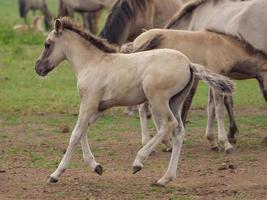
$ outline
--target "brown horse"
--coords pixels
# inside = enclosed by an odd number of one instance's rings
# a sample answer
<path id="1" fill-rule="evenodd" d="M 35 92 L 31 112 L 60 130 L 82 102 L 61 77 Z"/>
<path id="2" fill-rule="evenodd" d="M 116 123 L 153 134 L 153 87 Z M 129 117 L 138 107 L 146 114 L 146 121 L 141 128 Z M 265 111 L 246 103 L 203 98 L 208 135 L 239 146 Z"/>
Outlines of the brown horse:
<path id="1" fill-rule="evenodd" d="M 107 39 L 111 43 L 121 45 L 127 41 L 131 41 L 144 31 L 142 30 L 144 29 L 159 28 L 163 27 L 168 20 L 180 9 L 182 4 L 180 0 L 124 0 L 118 0 L 114 5 L 110 13 L 107 18 L 106 23 L 103 29 L 100 34 L 100 36 Z"/>
<path id="2" fill-rule="evenodd" d="M 51 24 L 52 16 L 48 9 L 47 5 L 45 1 L 46 0 L 19 0 L 19 9 L 20 15 L 23 19 L 24 18 L 25 23 L 27 23 L 27 13 L 31 10 L 32 10 L 34 14 L 36 10 L 40 10 L 44 16 L 44 22 L 46 30 L 52 29 L 51 28 Z"/>
<path id="3" fill-rule="evenodd" d="M 255 78 L 259 83 L 260 88 L 265 99 L 267 99 L 267 55 L 254 49 L 254 48 L 247 44 L 237 40 L 231 36 L 227 36 L 223 34 L 217 34 L 212 32 L 202 31 L 189 31 L 158 29 L 153 29 L 141 34 L 133 43 L 130 47 L 134 51 L 138 49 L 148 50 L 162 48 L 168 48 L 177 50 L 185 54 L 191 60 L 196 63 L 199 63 L 205 66 L 214 72 L 223 74 L 233 79 L 239 80 Z M 212 133 L 212 124 L 214 116 L 214 104 L 212 100 L 215 96 L 210 93 L 210 99 L 208 111 L 209 117 L 207 127 L 207 137 L 211 142 L 212 148 L 218 147 L 214 141 L 214 137 Z M 231 141 L 235 140 L 232 135 L 229 135 L 229 140 Z M 223 120 L 224 119 L 223 110 L 219 114 Z M 149 134 L 145 133 L 143 134 L 147 135 Z M 145 135 L 143 138 L 147 138 Z"/>
<path id="4" fill-rule="evenodd" d="M 169 29 L 190 30 L 194 31 L 207 29 L 233 36 L 247 43 L 255 49 L 262 51 L 267 55 L 267 43 L 266 38 L 267 30 L 265 25 L 267 17 L 266 8 L 267 10 L 267 1 L 263 0 L 244 1 L 236 0 L 193 0 L 187 3 L 164 27 Z M 225 104 L 228 114 L 230 123 L 229 132 L 229 138 L 232 143 L 236 143 L 235 135 L 238 131 L 233 112 L 233 101 L 231 96 L 225 98 Z M 190 94 L 183 108 L 182 116 L 184 121 L 186 120 L 188 112 L 192 102 L 192 100 L 197 88 L 197 84 L 195 84 L 190 92 Z M 264 81 L 260 79 L 261 85 L 267 85 Z M 267 100 L 267 95 L 264 91 L 265 100 Z M 266 86 L 264 86 L 266 91 Z"/>
<path id="5" fill-rule="evenodd" d="M 84 28 L 91 31 L 93 33 L 97 33 L 98 29 L 97 28 L 99 17 L 104 8 L 105 9 L 109 11 L 116 0 L 79 0 L 75 1 L 71 0 L 59 0 L 59 15 L 57 16 L 61 17 L 66 16 L 73 17 L 75 12 L 80 13 L 82 16 L 84 24 Z"/>

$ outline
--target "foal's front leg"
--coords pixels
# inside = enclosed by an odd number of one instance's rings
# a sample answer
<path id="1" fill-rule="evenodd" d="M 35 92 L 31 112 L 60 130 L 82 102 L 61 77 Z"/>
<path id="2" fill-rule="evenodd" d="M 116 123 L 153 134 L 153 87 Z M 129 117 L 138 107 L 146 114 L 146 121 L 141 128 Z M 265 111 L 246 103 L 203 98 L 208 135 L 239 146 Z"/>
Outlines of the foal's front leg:
<path id="1" fill-rule="evenodd" d="M 58 167 L 54 173 L 49 176 L 48 182 L 51 183 L 57 182 L 59 178 L 63 173 L 66 169 L 70 161 L 72 155 L 74 151 L 81 139 L 87 132 L 88 127 L 88 123 L 89 121 L 93 121 L 94 122 L 97 117 L 96 113 L 98 113 L 97 108 L 97 106 L 88 104 L 89 103 L 81 101 L 80 109 L 78 119 L 75 127 L 71 135 L 70 141 L 66 152 Z"/>
<path id="2" fill-rule="evenodd" d="M 83 153 L 83 157 L 86 164 L 88 164 L 93 171 L 100 175 L 102 175 L 103 170 L 102 166 L 98 163 L 96 161 L 92 153 L 89 145 L 88 140 L 87 134 L 83 134 L 81 140 L 81 144 Z M 99 112 L 91 116 L 91 118 L 89 120 L 88 126 L 89 126 L 95 122 L 100 115 L 101 117 L 102 112 Z"/>

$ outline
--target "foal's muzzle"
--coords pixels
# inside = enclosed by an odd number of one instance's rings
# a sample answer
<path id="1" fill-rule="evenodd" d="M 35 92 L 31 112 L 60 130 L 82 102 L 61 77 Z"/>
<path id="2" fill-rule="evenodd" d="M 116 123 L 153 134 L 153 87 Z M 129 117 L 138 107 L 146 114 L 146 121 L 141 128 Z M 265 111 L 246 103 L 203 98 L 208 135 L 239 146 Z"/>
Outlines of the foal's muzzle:
<path id="1" fill-rule="evenodd" d="M 35 65 L 35 70 L 38 75 L 42 76 L 46 76 L 47 75 L 50 70 L 51 72 L 51 69 L 46 67 L 47 68 L 42 67 L 42 65 L 40 64 L 42 64 L 40 59 L 38 59 Z"/>

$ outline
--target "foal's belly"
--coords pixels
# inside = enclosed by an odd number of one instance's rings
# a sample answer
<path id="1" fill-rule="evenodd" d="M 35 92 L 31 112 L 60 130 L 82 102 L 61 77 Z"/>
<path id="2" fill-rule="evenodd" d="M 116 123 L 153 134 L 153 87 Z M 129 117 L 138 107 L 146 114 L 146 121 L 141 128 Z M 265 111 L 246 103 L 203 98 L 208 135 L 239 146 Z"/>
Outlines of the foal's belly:
<path id="1" fill-rule="evenodd" d="M 126 93 L 117 93 L 117 95 L 113 95 L 109 97 L 111 98 L 106 97 L 102 99 L 99 106 L 99 110 L 104 110 L 112 107 L 123 106 L 131 106 L 140 104 L 146 101 L 146 98 L 144 93 L 142 89 L 140 88 L 132 88 Z"/>

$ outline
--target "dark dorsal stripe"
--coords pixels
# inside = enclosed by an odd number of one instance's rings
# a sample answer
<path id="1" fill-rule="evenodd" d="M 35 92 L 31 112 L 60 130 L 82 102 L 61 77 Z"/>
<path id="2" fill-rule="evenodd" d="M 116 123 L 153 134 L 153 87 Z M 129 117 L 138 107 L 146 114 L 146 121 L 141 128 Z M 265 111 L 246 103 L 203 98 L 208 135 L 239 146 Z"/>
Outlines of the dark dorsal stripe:
<path id="1" fill-rule="evenodd" d="M 101 37 L 106 38 L 109 42 L 114 44 L 118 44 L 121 36 L 125 30 L 125 28 L 130 22 L 136 18 L 137 14 L 141 12 L 145 12 L 147 5 L 152 0 L 118 0 L 113 6 L 111 11 L 107 18 L 106 24 L 100 34 Z"/>
<path id="2" fill-rule="evenodd" d="M 95 36 L 88 32 L 86 32 L 80 29 L 80 28 L 73 24 L 73 22 L 68 17 L 64 17 L 59 19 L 63 25 L 63 29 L 66 29 L 74 32 L 81 36 L 81 37 L 85 39 L 95 46 L 97 48 L 105 52 L 109 53 L 113 53 L 117 52 L 117 48 L 114 46 L 105 41 L 105 40 Z"/>

